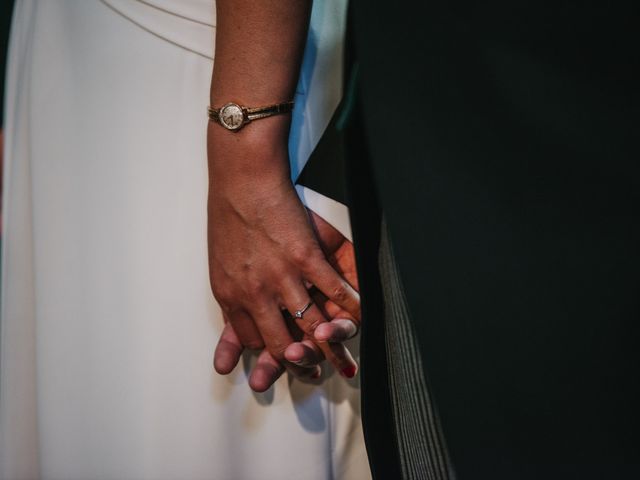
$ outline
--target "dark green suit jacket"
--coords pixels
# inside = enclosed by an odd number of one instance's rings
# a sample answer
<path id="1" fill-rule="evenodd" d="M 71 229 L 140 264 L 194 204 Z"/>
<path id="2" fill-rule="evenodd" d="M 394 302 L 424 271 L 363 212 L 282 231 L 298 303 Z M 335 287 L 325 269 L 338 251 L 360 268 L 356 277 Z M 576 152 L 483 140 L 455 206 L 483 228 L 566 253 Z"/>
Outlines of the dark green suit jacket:
<path id="1" fill-rule="evenodd" d="M 375 262 L 375 222 L 383 211 L 387 219 L 421 352 L 458 479 L 640 479 L 640 335 L 640 158 L 638 144 L 638 21 L 633 2 L 508 1 L 464 2 L 445 0 L 393 3 L 376 0 L 356 0 L 353 5 L 362 121 L 351 140 L 352 163 L 351 172 L 355 235 L 365 282 L 375 291 L 375 271 L 361 262 Z M 390 478 L 384 464 L 396 460 L 383 454 L 392 448 L 388 403 L 379 371 L 364 371 L 365 427 L 377 478 Z M 363 368 L 381 361 L 372 350 L 381 346 L 373 312 L 363 334 Z M 379 309 L 379 300 L 364 295 L 365 311 Z M 362 187 L 367 167 L 372 176 L 369 188 Z"/>

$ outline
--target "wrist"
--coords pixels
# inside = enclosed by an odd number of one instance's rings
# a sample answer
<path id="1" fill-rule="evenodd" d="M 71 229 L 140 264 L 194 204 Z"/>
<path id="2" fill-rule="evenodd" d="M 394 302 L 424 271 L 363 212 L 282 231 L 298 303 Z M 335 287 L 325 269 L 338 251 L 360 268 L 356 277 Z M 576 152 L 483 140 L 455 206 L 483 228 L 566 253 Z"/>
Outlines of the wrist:
<path id="1" fill-rule="evenodd" d="M 264 212 L 277 210 L 283 199 L 294 199 L 299 202 L 288 172 L 281 172 L 273 168 L 266 170 L 262 173 L 256 173 L 255 168 L 250 168 L 246 171 L 230 170 L 222 171 L 212 170 L 210 166 L 209 173 L 208 208 L 210 213 L 223 211 L 233 211 L 249 223 L 256 219 L 264 219 Z"/>
<path id="2" fill-rule="evenodd" d="M 286 180 L 290 183 L 290 170 L 288 156 L 288 137 L 290 122 L 289 116 L 275 116 L 250 123 L 240 131 L 235 132 L 229 131 L 220 125 L 210 121 L 208 125 L 207 141 L 209 173 L 210 181 L 214 181 L 218 184 L 226 183 L 269 182 Z"/>

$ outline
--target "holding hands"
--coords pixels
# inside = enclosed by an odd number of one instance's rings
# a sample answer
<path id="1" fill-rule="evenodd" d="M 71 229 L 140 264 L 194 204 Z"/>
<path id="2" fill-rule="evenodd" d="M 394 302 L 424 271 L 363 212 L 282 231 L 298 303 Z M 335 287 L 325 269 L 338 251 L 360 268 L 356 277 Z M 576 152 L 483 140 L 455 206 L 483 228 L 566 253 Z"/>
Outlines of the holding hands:
<path id="1" fill-rule="evenodd" d="M 234 328 L 234 322 L 228 318 L 214 354 L 214 366 L 219 374 L 228 374 L 235 368 L 244 349 L 249 348 L 261 350 L 258 360 L 249 378 L 250 387 L 257 391 L 265 391 L 287 370 L 300 378 L 318 378 L 321 373 L 319 364 L 326 358 L 343 376 L 350 378 L 354 376 L 357 370 L 357 365 L 348 350 L 341 342 L 352 337 L 358 332 L 359 316 L 353 315 L 328 298 L 320 291 L 312 287 L 309 291 L 312 307 L 319 310 L 322 318 L 311 335 L 304 332 L 295 319 L 283 311 L 283 315 L 273 317 L 273 322 L 283 322 L 286 334 L 294 341 L 275 354 L 260 343 L 250 345 L 242 340 Z M 318 241 L 329 262 L 340 275 L 357 286 L 355 264 L 352 244 L 330 225 L 314 213 L 309 211 L 311 221 L 318 234 Z M 303 315 L 304 320 L 307 315 L 310 307 Z"/>
<path id="2" fill-rule="evenodd" d="M 263 119 L 263 125 L 252 125 L 252 131 L 242 132 L 243 137 L 220 130 L 218 125 L 209 126 L 210 189 L 208 210 L 209 226 L 208 230 L 210 274 L 212 290 L 222 309 L 226 324 L 215 352 L 214 366 L 219 373 L 229 374 L 236 365 L 244 348 L 262 351 L 249 380 L 250 386 L 257 391 L 264 391 L 287 369 L 297 376 L 316 378 L 320 376 L 319 363 L 325 358 L 347 378 L 355 375 L 357 367 L 350 353 L 341 342 L 356 334 L 360 318 L 360 310 L 353 247 L 338 231 L 314 213 L 305 210 L 289 179 L 286 143 L 280 148 L 261 148 L 254 152 L 251 145 L 253 136 L 266 134 L 273 127 L 265 122 L 281 123 L 287 119 Z M 235 154 L 236 165 L 246 156 L 253 166 L 240 173 L 229 167 L 229 155 Z M 259 165 L 270 165 L 267 170 L 260 172 Z M 224 161 L 226 168 L 216 168 Z M 268 159 L 267 154 L 281 157 Z"/>
<path id="3" fill-rule="evenodd" d="M 320 377 L 319 363 L 326 357 L 346 378 L 355 375 L 358 366 L 341 342 L 355 334 L 360 320 L 360 307 L 352 245 L 333 228 L 317 216 L 309 215 L 300 201 L 290 180 L 288 149 L 291 104 L 299 74 L 311 8 L 311 1 L 287 0 L 217 0 L 217 15 L 215 61 L 212 77 L 208 137 L 209 193 L 208 198 L 208 236 L 210 281 L 213 293 L 222 308 L 226 324 L 215 354 L 215 369 L 222 374 L 229 373 L 235 366 L 243 349 L 263 350 L 248 382 L 254 390 L 265 390 L 287 369 L 299 377 Z"/>

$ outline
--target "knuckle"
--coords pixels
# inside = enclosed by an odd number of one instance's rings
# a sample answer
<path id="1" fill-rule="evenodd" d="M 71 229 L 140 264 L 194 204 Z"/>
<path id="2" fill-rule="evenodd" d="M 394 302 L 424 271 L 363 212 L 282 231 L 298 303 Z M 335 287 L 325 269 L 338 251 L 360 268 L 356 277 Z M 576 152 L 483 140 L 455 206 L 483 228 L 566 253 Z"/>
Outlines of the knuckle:
<path id="1" fill-rule="evenodd" d="M 218 300 L 222 299 L 224 296 L 224 291 L 225 289 L 223 288 L 221 283 L 212 281 L 211 284 L 211 290 L 215 298 Z"/>
<path id="2" fill-rule="evenodd" d="M 249 297 L 254 299 L 259 298 L 264 295 L 266 289 L 265 284 L 261 279 L 254 277 L 249 277 L 244 284 L 244 288 L 245 294 Z"/>
<path id="3" fill-rule="evenodd" d="M 320 324 L 324 323 L 324 320 L 316 318 L 316 319 L 311 320 L 306 326 L 305 331 L 308 333 L 313 333 L 317 328 Z"/>
<path id="4" fill-rule="evenodd" d="M 236 310 L 230 303 L 222 302 L 218 300 L 218 303 L 221 309 L 225 314 L 229 315 L 231 314 Z"/>
<path id="5" fill-rule="evenodd" d="M 215 298 L 220 301 L 225 301 L 232 297 L 232 292 L 228 285 L 228 282 L 218 279 L 212 278 L 210 283 L 211 285 L 211 290 Z"/>
<path id="6" fill-rule="evenodd" d="M 214 291 L 213 294 L 215 299 L 221 308 L 225 313 L 231 313 L 233 309 L 233 297 L 225 292 L 218 292 Z"/>
<path id="7" fill-rule="evenodd" d="M 269 351 L 275 359 L 280 361 L 284 360 L 284 353 L 288 345 L 282 342 L 276 340 L 276 341 L 272 342 L 269 347 Z"/>
<path id="8" fill-rule="evenodd" d="M 270 317 L 272 310 L 271 305 L 267 302 L 262 301 L 260 300 L 251 302 L 251 306 L 250 311 L 251 315 L 255 318 L 263 318 Z"/>
<path id="9" fill-rule="evenodd" d="M 333 287 L 332 292 L 332 298 L 336 303 L 340 303 L 346 301 L 349 296 L 348 289 L 345 283 L 340 283 Z"/>
<path id="10" fill-rule="evenodd" d="M 313 264 L 317 256 L 316 248 L 305 244 L 293 247 L 290 252 L 291 257 L 295 265 L 300 267 L 305 268 Z"/>

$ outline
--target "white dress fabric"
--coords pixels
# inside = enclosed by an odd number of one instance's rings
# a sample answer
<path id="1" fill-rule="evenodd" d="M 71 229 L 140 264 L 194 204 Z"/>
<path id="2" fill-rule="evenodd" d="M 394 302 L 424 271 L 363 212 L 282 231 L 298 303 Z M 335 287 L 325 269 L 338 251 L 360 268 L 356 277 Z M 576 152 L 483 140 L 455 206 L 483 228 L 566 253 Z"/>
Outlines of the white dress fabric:
<path id="1" fill-rule="evenodd" d="M 313 480 L 370 478 L 360 423 L 358 383 L 327 372 L 323 386 L 305 385 L 285 375 L 265 394 L 255 394 L 247 387 L 247 373 L 255 357 L 248 354 L 231 376 L 221 377 L 212 370 L 212 353 L 223 322 L 209 288 L 206 237 L 207 170 L 205 148 L 206 114 L 215 27 L 214 7 L 210 0 L 23 0 L 16 3 L 9 57 L 6 102 L 5 180 L 0 347 L 0 479 L 210 479 Z M 333 78 L 342 53 L 336 41 L 344 24 L 344 1 L 315 1 L 304 70 L 297 93 L 291 146 L 292 174 L 297 175 L 340 99 L 339 85 L 322 83 L 323 75 Z M 350 233 L 344 206 L 302 187 L 300 195 L 346 234 Z"/>

